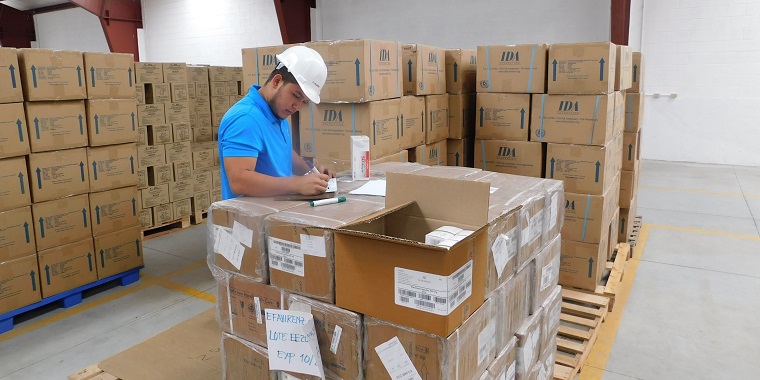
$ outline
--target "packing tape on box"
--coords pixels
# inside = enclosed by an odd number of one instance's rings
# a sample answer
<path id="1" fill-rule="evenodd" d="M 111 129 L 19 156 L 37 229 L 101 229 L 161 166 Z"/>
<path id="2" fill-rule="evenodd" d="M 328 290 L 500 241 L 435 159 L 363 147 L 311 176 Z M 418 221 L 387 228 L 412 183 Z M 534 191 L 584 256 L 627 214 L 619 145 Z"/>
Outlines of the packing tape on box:
<path id="1" fill-rule="evenodd" d="M 535 56 L 537 45 L 537 44 L 532 45 L 531 62 L 529 69 L 529 75 L 527 87 L 526 92 L 529 94 L 532 86 L 533 73 L 535 65 Z"/>
<path id="2" fill-rule="evenodd" d="M 543 142 L 543 138 L 544 132 L 543 128 L 544 120 L 544 112 L 545 106 L 546 94 L 542 94 L 541 97 L 541 109 L 539 123 L 539 130 L 538 135 L 540 143 L 541 142 Z"/>
<path id="3" fill-rule="evenodd" d="M 486 55 L 486 68 L 487 78 L 488 92 L 491 92 L 491 74 L 490 53 L 490 47 L 486 45 L 485 49 Z"/>
<path id="4" fill-rule="evenodd" d="M 581 241 L 585 242 L 585 237 L 587 229 L 587 226 L 590 208 L 591 202 L 591 194 L 587 195 L 586 205 L 584 214 L 584 218 L 582 232 L 582 236 Z"/>
<path id="5" fill-rule="evenodd" d="M 601 99 L 601 95 L 597 95 L 592 123 L 591 134 L 590 133 L 589 145 L 593 144 L 593 139 L 595 127 L 598 115 L 599 104 Z"/>

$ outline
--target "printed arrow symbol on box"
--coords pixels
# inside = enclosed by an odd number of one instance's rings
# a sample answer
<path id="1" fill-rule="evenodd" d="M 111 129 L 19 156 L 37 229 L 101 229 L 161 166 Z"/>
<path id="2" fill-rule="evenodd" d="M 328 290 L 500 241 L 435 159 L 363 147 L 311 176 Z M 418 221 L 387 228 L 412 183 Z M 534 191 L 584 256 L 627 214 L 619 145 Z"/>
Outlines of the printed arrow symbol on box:
<path id="1" fill-rule="evenodd" d="M 430 111 L 429 121 L 431 122 L 431 127 L 430 129 L 432 132 L 433 128 L 433 113 L 434 112 Z"/>
<path id="2" fill-rule="evenodd" d="M 458 64 L 455 62 L 454 61 L 453 68 L 453 72 L 454 82 L 458 82 Z"/>
<path id="3" fill-rule="evenodd" d="M 84 166 L 85 166 L 83 162 L 80 161 L 80 165 L 81 179 L 84 183 L 85 179 L 85 175 Z"/>
<path id="4" fill-rule="evenodd" d="M 398 115 L 396 119 L 397 123 L 397 139 L 400 138 L 401 133 L 400 132 L 399 116 Z"/>
<path id="5" fill-rule="evenodd" d="M 100 258 L 101 266 L 103 269 L 105 265 L 104 256 L 104 252 L 102 248 L 100 251 Z"/>
<path id="6" fill-rule="evenodd" d="M 133 215 L 136 215 L 136 202 L 135 198 L 132 198 L 132 203 Z"/>
<path id="7" fill-rule="evenodd" d="M 81 114 L 78 116 L 80 131 L 80 135 L 83 135 L 83 118 Z"/>
<path id="8" fill-rule="evenodd" d="M 484 109 L 482 106 L 479 110 L 479 117 L 480 127 L 483 127 L 484 119 Z"/>
<path id="9" fill-rule="evenodd" d="M 422 131 L 424 134 L 424 126 L 425 122 L 424 117 L 424 111 L 421 111 L 422 128 L 421 132 Z"/>
<path id="10" fill-rule="evenodd" d="M 132 69 L 130 68 L 128 69 L 129 79 L 129 86 L 131 87 L 133 86 L 132 75 Z"/>
<path id="11" fill-rule="evenodd" d="M 25 194 L 24 176 L 22 172 L 19 172 L 19 175 L 18 175 L 20 183 L 21 194 Z"/>
<path id="12" fill-rule="evenodd" d="M 558 80 L 556 79 L 557 73 L 557 65 L 558 63 L 556 59 L 554 59 L 552 63 L 552 80 L 554 81 Z"/>
<path id="13" fill-rule="evenodd" d="M 137 254 L 138 258 L 141 254 L 141 250 L 139 238 L 135 240 Z"/>
<path id="14" fill-rule="evenodd" d="M 83 219 L 83 223 L 84 227 L 86 227 L 88 226 L 87 219 L 87 211 L 84 207 L 82 210 Z"/>
<path id="15" fill-rule="evenodd" d="M 36 68 L 33 64 L 31 67 L 31 68 L 33 83 L 33 87 L 36 88 L 37 88 L 37 81 L 36 72 Z"/>
<path id="16" fill-rule="evenodd" d="M 407 64 L 408 64 L 408 82 L 412 82 L 412 63 L 411 59 L 410 59 Z"/>
<path id="17" fill-rule="evenodd" d="M 42 187 L 41 175 L 41 171 L 40 168 L 37 168 L 36 172 L 37 176 L 38 188 L 41 189 Z"/>
<path id="18" fill-rule="evenodd" d="M 23 124 L 21 120 L 17 118 L 17 122 L 16 122 L 18 130 L 20 143 L 24 141 L 23 136 L 23 130 L 22 126 Z"/>
<path id="19" fill-rule="evenodd" d="M 592 276 L 593 266 L 593 262 L 594 262 L 593 258 L 589 258 L 589 260 L 588 277 L 591 278 Z"/>
<path id="20" fill-rule="evenodd" d="M 36 274 L 34 270 L 32 270 L 31 272 L 30 270 L 30 274 L 32 285 L 32 290 L 35 291 L 36 291 Z"/>
<path id="21" fill-rule="evenodd" d="M 635 82 L 637 81 L 637 77 L 638 65 L 634 64 L 633 67 L 633 82 Z"/>
<path id="22" fill-rule="evenodd" d="M 93 270 L 92 263 L 92 254 L 88 252 L 87 258 L 88 256 L 88 261 L 89 271 L 91 272 Z"/>
<path id="23" fill-rule="evenodd" d="M 628 160 L 630 161 L 632 158 L 632 146 L 633 148 L 632 144 L 629 144 Z"/>
<path id="24" fill-rule="evenodd" d="M 40 139 L 39 121 L 39 120 L 36 116 L 34 120 L 35 127 L 36 139 Z"/>
<path id="25" fill-rule="evenodd" d="M 26 243 L 30 243 L 30 239 L 29 226 L 28 222 L 25 222 L 24 225 L 25 235 L 26 239 Z"/>
<path id="26" fill-rule="evenodd" d="M 355 67 L 356 85 L 359 86 L 360 84 L 360 60 L 357 58 L 355 62 Z"/>
<path id="27" fill-rule="evenodd" d="M 94 67 L 91 66 L 90 73 L 91 71 L 92 87 L 95 87 L 95 71 Z"/>
<path id="28" fill-rule="evenodd" d="M 17 87 L 16 83 L 15 72 L 15 67 L 12 65 L 10 65 L 9 68 L 11 78 L 12 88 L 16 88 Z"/>
<path id="29" fill-rule="evenodd" d="M 524 119 L 525 113 L 524 107 L 523 109 L 522 107 L 520 112 L 521 116 L 520 129 L 524 129 L 524 123 L 525 117 Z"/>
<path id="30" fill-rule="evenodd" d="M 97 206 L 95 207 L 96 215 L 96 222 L 99 226 L 100 224 L 100 219 L 99 210 L 100 210 L 99 206 Z"/>
<path id="31" fill-rule="evenodd" d="M 133 174 L 135 173 L 134 166 L 134 157 L 132 156 L 130 156 L 130 162 L 131 170 L 131 174 Z"/>
<path id="32" fill-rule="evenodd" d="M 595 165 L 596 169 L 595 178 L 595 182 L 598 182 L 599 180 L 599 173 L 600 163 L 598 160 Z"/>
<path id="33" fill-rule="evenodd" d="M 99 119 L 98 115 L 95 115 L 94 118 L 96 133 L 97 134 L 99 134 Z"/>
<path id="34" fill-rule="evenodd" d="M 77 66 L 76 71 L 77 69 L 78 77 L 78 81 L 80 88 L 82 85 L 82 80 L 81 71 L 81 67 L 79 66 Z"/>
<path id="35" fill-rule="evenodd" d="M 604 75 L 604 67 L 605 63 L 604 58 L 601 58 L 599 62 L 600 63 L 600 67 L 599 80 L 602 81 L 603 81 Z"/>
<path id="36" fill-rule="evenodd" d="M 135 129 L 135 115 L 133 111 L 131 114 L 132 128 L 134 132 Z"/>
<path id="37" fill-rule="evenodd" d="M 92 162 L 93 172 L 93 176 L 95 181 L 97 181 L 97 165 L 96 161 L 94 161 Z"/>
<path id="38" fill-rule="evenodd" d="M 376 145 L 376 120 L 373 120 L 373 145 Z"/>
<path id="39" fill-rule="evenodd" d="M 403 138 L 404 134 L 404 116 L 402 113 L 400 116 L 400 123 L 401 135 Z"/>
<path id="40" fill-rule="evenodd" d="M 626 220 L 624 216 L 622 219 L 621 217 L 621 229 L 620 233 L 624 233 Z"/>
<path id="41" fill-rule="evenodd" d="M 40 231 L 41 238 L 45 238 L 44 220 L 41 216 L 39 219 Z"/>
<path id="42" fill-rule="evenodd" d="M 455 166 L 459 166 L 459 152 L 456 152 L 455 155 Z"/>
<path id="43" fill-rule="evenodd" d="M 49 285 L 51 284 L 50 280 L 50 276 L 49 265 L 46 265 L 45 267 L 46 277 L 46 281 L 47 285 Z"/>
<path id="44" fill-rule="evenodd" d="M 550 161 L 550 178 L 554 178 L 554 176 L 555 160 L 553 157 Z"/>

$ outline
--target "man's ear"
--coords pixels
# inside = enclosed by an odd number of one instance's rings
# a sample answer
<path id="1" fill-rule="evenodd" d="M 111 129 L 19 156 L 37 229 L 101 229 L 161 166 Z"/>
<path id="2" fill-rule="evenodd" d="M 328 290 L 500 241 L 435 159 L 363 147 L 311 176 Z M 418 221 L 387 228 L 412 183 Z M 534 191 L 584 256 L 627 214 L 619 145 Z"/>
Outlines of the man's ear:
<path id="1" fill-rule="evenodd" d="M 275 74 L 272 78 L 272 80 L 270 81 L 275 90 L 277 90 L 284 82 L 284 81 L 281 74 Z"/>

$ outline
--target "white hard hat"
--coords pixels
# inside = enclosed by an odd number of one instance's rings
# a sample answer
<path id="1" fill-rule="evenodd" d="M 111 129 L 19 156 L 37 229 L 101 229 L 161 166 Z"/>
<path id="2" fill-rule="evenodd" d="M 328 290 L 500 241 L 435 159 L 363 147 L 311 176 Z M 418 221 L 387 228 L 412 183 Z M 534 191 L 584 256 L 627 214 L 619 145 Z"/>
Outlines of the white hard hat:
<path id="1" fill-rule="evenodd" d="M 318 104 L 320 101 L 320 92 L 325 83 L 327 75 L 327 68 L 323 59 L 319 53 L 312 49 L 304 46 L 292 46 L 276 56 L 277 58 L 288 70 L 294 76 L 304 93 L 311 101 Z"/>

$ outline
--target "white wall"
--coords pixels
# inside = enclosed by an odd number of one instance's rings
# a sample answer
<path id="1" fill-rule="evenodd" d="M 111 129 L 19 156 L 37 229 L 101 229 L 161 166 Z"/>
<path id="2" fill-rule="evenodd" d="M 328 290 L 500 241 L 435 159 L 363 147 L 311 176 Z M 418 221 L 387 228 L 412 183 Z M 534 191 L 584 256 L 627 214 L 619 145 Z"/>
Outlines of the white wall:
<path id="1" fill-rule="evenodd" d="M 172 62 L 182 62 L 202 64 L 242 66 L 241 48 L 283 44 L 273 0 L 218 0 L 211 2 L 204 0 L 142 0 L 145 57 L 141 55 L 141 61 Z"/>
<path id="2" fill-rule="evenodd" d="M 81 8 L 73 8 L 71 9 L 34 15 L 34 19 L 37 42 L 37 47 L 46 49 L 73 50 L 95 52 L 110 52 L 105 35 L 98 17 Z"/>
<path id="3" fill-rule="evenodd" d="M 630 10 L 629 33 L 629 39 L 628 44 L 634 51 L 641 52 L 641 42 L 643 35 L 643 18 L 644 0 L 631 0 Z"/>
<path id="4" fill-rule="evenodd" d="M 760 58 L 760 0 L 706 0 L 694 1 L 672 0 L 644 0 L 642 50 L 645 56 L 643 84 L 646 94 L 642 149 L 643 158 L 678 161 L 759 166 L 760 162 L 760 130 L 756 113 L 760 106 L 757 90 L 760 80 L 758 65 Z M 666 94 L 658 98 L 652 97 L 654 93 Z M 676 92 L 677 98 L 666 96 Z"/>
<path id="5" fill-rule="evenodd" d="M 548 43 L 590 41 L 610 41 L 610 0 L 581 0 L 565 1 L 549 0 L 515 1 L 493 0 L 448 0 L 426 1 L 396 0 L 369 1 L 363 0 L 317 0 L 317 16 L 321 29 L 315 34 L 315 39 L 370 38 L 429 44 L 447 48 L 474 48 L 478 45 L 528 43 L 544 42 Z"/>

